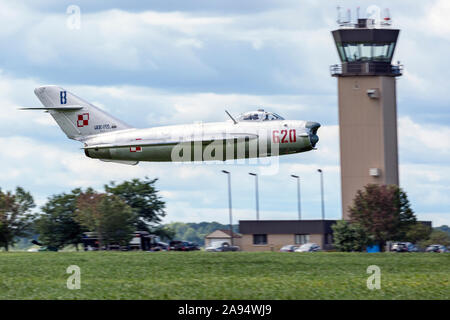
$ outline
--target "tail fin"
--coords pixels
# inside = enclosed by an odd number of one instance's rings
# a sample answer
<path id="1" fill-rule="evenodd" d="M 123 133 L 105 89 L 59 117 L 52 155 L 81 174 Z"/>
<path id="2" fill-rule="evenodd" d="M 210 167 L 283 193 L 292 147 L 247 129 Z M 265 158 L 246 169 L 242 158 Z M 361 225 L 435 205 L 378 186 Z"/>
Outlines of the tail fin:
<path id="1" fill-rule="evenodd" d="M 45 108 L 24 108 L 27 109 L 43 109 L 49 112 L 67 136 L 68 138 L 76 140 L 83 140 L 85 136 L 131 128 L 130 126 L 117 119 L 82 99 L 60 87 L 56 86 L 43 86 L 35 89 L 34 92 Z"/>

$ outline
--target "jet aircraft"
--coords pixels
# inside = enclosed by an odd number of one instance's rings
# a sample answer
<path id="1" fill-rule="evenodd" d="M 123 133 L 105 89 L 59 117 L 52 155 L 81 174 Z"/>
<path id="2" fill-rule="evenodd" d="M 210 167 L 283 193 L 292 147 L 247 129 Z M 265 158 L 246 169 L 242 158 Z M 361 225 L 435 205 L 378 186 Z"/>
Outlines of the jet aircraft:
<path id="1" fill-rule="evenodd" d="M 143 129 L 135 128 L 112 116 L 72 93 L 58 86 L 43 86 L 35 89 L 35 94 L 44 106 L 36 108 L 20 108 L 26 110 L 43 110 L 51 115 L 68 138 L 82 142 L 84 151 L 87 157 L 98 159 L 103 161 L 134 165 L 141 161 L 164 162 L 171 161 L 175 162 L 192 161 L 222 161 L 233 159 L 254 158 L 283 155 L 304 152 L 314 149 L 319 139 L 317 134 L 320 124 L 312 121 L 286 120 L 275 113 L 261 109 L 244 113 L 235 118 L 225 111 L 231 120 L 222 122 L 200 123 L 154 127 Z"/>

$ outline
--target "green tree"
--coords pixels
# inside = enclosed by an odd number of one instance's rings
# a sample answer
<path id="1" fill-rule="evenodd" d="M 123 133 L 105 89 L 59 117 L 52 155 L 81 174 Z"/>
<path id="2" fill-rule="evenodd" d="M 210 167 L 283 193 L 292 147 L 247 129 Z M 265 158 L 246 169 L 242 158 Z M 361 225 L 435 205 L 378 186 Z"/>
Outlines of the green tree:
<path id="1" fill-rule="evenodd" d="M 423 223 L 418 222 L 416 223 L 411 225 L 406 231 L 403 239 L 402 240 L 410 242 L 415 243 L 428 239 L 431 233 L 432 229 L 429 227 L 423 224 Z"/>
<path id="2" fill-rule="evenodd" d="M 4 192 L 0 189 L 0 245 L 8 252 L 9 246 L 14 244 L 16 238 L 28 235 L 28 233 L 31 229 L 34 217 L 30 210 L 35 207 L 33 197 L 21 187 L 17 187 L 14 194 L 10 191 Z"/>
<path id="3" fill-rule="evenodd" d="M 80 194 L 77 198 L 77 202 L 75 214 L 75 220 L 90 231 L 97 234 L 100 247 L 114 243 L 127 244 L 131 239 L 136 221 L 136 217 L 131 207 L 126 204 L 122 199 L 114 195 L 102 194 L 89 190 L 88 192 Z"/>
<path id="4" fill-rule="evenodd" d="M 398 214 L 398 228 L 396 236 L 398 240 L 403 241 L 408 241 L 408 237 L 422 236 L 426 231 L 421 227 L 424 225 L 418 223 L 415 215 L 412 209 L 411 209 L 409 201 L 406 194 L 402 189 L 395 185 L 390 186 L 391 192 L 394 192 L 395 210 L 395 214 Z"/>
<path id="5" fill-rule="evenodd" d="M 176 231 L 172 228 L 169 226 L 158 226 L 154 228 L 152 228 L 151 233 L 158 236 L 164 241 L 169 241 L 174 239 L 176 235 Z"/>
<path id="6" fill-rule="evenodd" d="M 446 225 L 442 225 L 442 226 L 434 228 L 434 229 L 443 231 L 449 234 L 450 234 L 450 227 Z"/>
<path id="7" fill-rule="evenodd" d="M 99 205 L 99 211 L 103 213 L 101 216 L 102 217 L 101 222 L 102 226 L 103 238 L 106 245 L 113 244 L 127 245 L 133 236 L 133 232 L 135 231 L 135 227 L 136 217 L 131 207 L 118 197 L 113 195 L 108 195 L 101 198 Z"/>
<path id="8" fill-rule="evenodd" d="M 337 250 L 347 252 L 360 251 L 364 250 L 366 246 L 370 245 L 374 241 L 367 236 L 364 229 L 360 225 L 343 220 L 339 220 L 336 224 L 332 225 L 333 233 L 334 245 Z"/>
<path id="9" fill-rule="evenodd" d="M 450 246 L 450 236 L 447 232 L 439 230 L 434 229 L 431 233 L 428 239 L 426 240 L 421 241 L 420 244 L 421 247 L 425 247 L 434 244 L 440 244 L 446 246 Z"/>
<path id="10" fill-rule="evenodd" d="M 358 191 L 352 205 L 349 209 L 351 221 L 360 225 L 366 232 L 370 236 L 379 243 L 382 249 L 386 241 L 391 240 L 401 240 L 405 235 L 409 227 L 416 223 L 416 218 L 410 206 L 406 193 L 395 185 L 382 185 L 370 184 Z"/>
<path id="11" fill-rule="evenodd" d="M 150 179 L 146 176 L 144 180 L 134 179 L 130 181 L 126 181 L 117 185 L 111 181 L 109 185 L 105 185 L 105 190 L 107 193 L 115 195 L 121 198 L 127 204 L 131 207 L 138 218 L 136 221 L 136 229 L 139 230 L 151 232 L 154 227 L 158 226 L 161 222 L 161 218 L 165 216 L 165 203 L 158 194 L 158 191 L 155 186 L 157 179 Z"/>
<path id="12" fill-rule="evenodd" d="M 194 242 L 198 242 L 198 235 L 194 229 L 190 227 L 189 227 L 184 234 L 183 240 L 184 239 L 188 241 Z"/>
<path id="13" fill-rule="evenodd" d="M 73 190 L 68 194 L 64 193 L 51 196 L 46 203 L 41 209 L 42 213 L 35 222 L 35 227 L 36 231 L 39 235 L 39 240 L 45 244 L 60 248 L 70 244 L 75 245 L 78 252 L 78 244 L 82 242 L 83 231 L 88 231 L 75 220 L 75 213 L 77 206 L 77 202 L 78 196 L 83 192 L 78 188 Z"/>

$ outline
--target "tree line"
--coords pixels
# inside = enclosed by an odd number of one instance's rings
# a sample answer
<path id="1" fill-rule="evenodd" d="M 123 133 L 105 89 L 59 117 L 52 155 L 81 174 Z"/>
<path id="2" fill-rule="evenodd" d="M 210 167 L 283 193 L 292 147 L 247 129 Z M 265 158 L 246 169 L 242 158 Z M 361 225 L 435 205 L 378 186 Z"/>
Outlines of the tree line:
<path id="1" fill-rule="evenodd" d="M 229 227 L 215 222 L 187 223 L 176 222 L 165 225 L 160 224 L 165 214 L 165 203 L 159 195 L 155 185 L 158 179 L 144 179 L 135 179 L 118 184 L 111 182 L 104 186 L 104 192 L 98 192 L 91 188 L 83 189 L 77 188 L 68 193 L 62 193 L 50 196 L 37 214 L 32 212 L 36 206 L 30 193 L 18 186 L 14 192 L 0 190 L 0 246 L 7 250 L 21 237 L 26 237 L 30 234 L 38 234 L 40 243 L 60 249 L 69 245 L 75 246 L 77 250 L 85 232 L 96 232 L 100 246 L 115 244 L 128 245 L 134 231 L 147 231 L 167 239 L 176 238 L 203 244 L 206 235 L 218 229 L 227 229 Z M 350 217 L 349 221 L 342 220 L 333 225 L 333 244 L 338 251 L 362 251 L 368 246 L 378 243 L 382 249 L 387 241 L 407 241 L 424 246 L 435 243 L 450 245 L 449 229 L 433 230 L 428 226 L 417 221 L 406 194 L 402 189 L 394 185 L 379 185 L 371 184 L 356 193 L 352 206 L 348 208 Z M 238 226 L 232 228 L 237 232 Z"/>
<path id="2" fill-rule="evenodd" d="M 78 246 L 82 241 L 83 233 L 88 231 L 97 233 L 100 247 L 114 243 L 127 244 L 131 239 L 134 231 L 147 231 L 168 238 L 174 237 L 173 231 L 160 224 L 165 214 L 165 203 L 159 195 L 155 185 L 158 179 L 150 179 L 146 176 L 143 180 L 135 179 L 118 184 L 111 182 L 104 186 L 104 192 L 98 192 L 91 188 L 83 189 L 77 188 L 68 193 L 63 193 L 50 196 L 37 215 L 31 211 L 36 207 L 32 195 L 21 187 L 17 187 L 14 192 L 9 191 L 5 192 L 0 189 L 0 246 L 7 251 L 19 237 L 24 237 L 32 233 L 39 233 L 39 241 L 46 245 L 61 248 L 68 245 L 74 245 L 78 251 Z"/>

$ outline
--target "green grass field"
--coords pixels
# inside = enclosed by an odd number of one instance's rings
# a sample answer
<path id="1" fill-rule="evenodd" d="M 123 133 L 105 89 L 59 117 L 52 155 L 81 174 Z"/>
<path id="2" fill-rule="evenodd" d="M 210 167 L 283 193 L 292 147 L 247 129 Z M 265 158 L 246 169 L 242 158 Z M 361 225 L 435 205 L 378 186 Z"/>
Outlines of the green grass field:
<path id="1" fill-rule="evenodd" d="M 200 252 L 65 252 L 16 253 L 0 253 L 0 299 L 450 299 L 450 254 L 416 253 L 408 254 L 380 253 L 376 254 L 358 253 L 283 253 L 263 252 L 259 253 L 239 252 L 216 253 Z M 81 290 L 69 290 L 66 286 L 67 277 L 66 268 L 70 265 L 78 265 L 81 269 Z M 381 290 L 367 290 L 366 282 L 369 275 L 365 271 L 370 264 L 381 267 Z"/>

